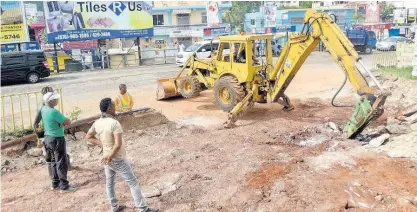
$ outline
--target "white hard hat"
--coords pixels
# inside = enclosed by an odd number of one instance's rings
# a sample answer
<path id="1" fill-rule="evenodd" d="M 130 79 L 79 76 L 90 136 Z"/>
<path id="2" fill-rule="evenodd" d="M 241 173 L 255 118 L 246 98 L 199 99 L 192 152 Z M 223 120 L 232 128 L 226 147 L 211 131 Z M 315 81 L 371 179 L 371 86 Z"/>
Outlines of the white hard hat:
<path id="1" fill-rule="evenodd" d="M 60 97 L 60 95 L 56 93 L 52 92 L 49 92 L 45 94 L 44 93 L 43 100 L 46 104 L 47 103 L 52 100 L 59 99 Z"/>

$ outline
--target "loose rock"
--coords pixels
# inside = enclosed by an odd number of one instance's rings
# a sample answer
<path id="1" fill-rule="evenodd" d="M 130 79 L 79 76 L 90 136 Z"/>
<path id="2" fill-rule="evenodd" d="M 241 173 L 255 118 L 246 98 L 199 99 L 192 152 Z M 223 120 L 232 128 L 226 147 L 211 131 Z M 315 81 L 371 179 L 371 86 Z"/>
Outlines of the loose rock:
<path id="1" fill-rule="evenodd" d="M 407 116 L 407 117 L 412 115 L 416 113 L 417 113 L 417 103 L 415 104 L 414 104 L 406 108 L 408 109 L 404 110 L 402 114 L 405 116 Z"/>
<path id="2" fill-rule="evenodd" d="M 390 137 L 390 134 L 386 133 L 387 134 L 384 134 L 376 138 L 372 139 L 369 143 L 370 146 L 374 147 L 378 147 L 385 143 Z"/>
<path id="3" fill-rule="evenodd" d="M 377 195 L 375 198 L 375 200 L 380 201 L 384 200 L 383 199 L 383 196 L 381 195 Z"/>
<path id="4" fill-rule="evenodd" d="M 333 122 L 328 122 L 327 124 L 326 122 L 326 127 L 328 127 L 334 131 L 340 131 L 340 129 L 337 124 L 336 124 Z"/>
<path id="5" fill-rule="evenodd" d="M 75 133 L 75 137 L 77 140 L 81 140 L 85 139 L 86 135 L 86 133 L 84 132 L 77 132 Z"/>
<path id="6" fill-rule="evenodd" d="M 179 183 L 177 182 L 184 176 L 180 173 L 170 173 L 162 177 L 154 184 L 162 193 L 163 194 L 167 193 L 171 191 L 175 191 L 179 187 L 175 184 Z"/>
<path id="7" fill-rule="evenodd" d="M 144 187 L 142 188 L 143 192 L 143 195 L 147 198 L 156 197 L 161 196 L 161 191 L 157 188 L 152 186 L 150 187 Z"/>
<path id="8" fill-rule="evenodd" d="M 386 126 L 386 130 L 387 129 L 389 133 L 394 134 L 404 134 L 408 132 L 408 127 L 404 125 L 394 124 L 390 124 Z"/>
<path id="9" fill-rule="evenodd" d="M 10 162 L 9 160 L 5 160 L 2 164 L 2 166 L 7 166 L 11 163 Z"/>
<path id="10" fill-rule="evenodd" d="M 404 119 L 410 124 L 416 123 L 417 121 L 417 113 L 413 115 Z"/>
<path id="11" fill-rule="evenodd" d="M 29 149 L 27 152 L 30 156 L 37 157 L 41 156 L 43 153 L 43 152 L 42 148 L 31 148 L 33 149 Z"/>

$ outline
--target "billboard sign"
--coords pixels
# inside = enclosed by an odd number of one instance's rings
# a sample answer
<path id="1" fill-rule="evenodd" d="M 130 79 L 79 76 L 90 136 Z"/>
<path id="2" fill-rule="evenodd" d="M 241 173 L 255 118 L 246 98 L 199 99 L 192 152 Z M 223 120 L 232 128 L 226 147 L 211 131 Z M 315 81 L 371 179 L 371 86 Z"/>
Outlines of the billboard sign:
<path id="1" fill-rule="evenodd" d="M 276 28 L 276 32 L 295 32 L 296 28 L 296 26 L 292 25 L 280 25 L 282 26 L 277 26 Z"/>
<path id="2" fill-rule="evenodd" d="M 227 27 L 208 28 L 204 28 L 203 33 L 204 31 L 203 37 L 209 37 L 220 36 L 227 35 L 231 33 L 231 29 L 230 26 L 225 26 Z"/>
<path id="3" fill-rule="evenodd" d="M 276 18 L 276 6 L 275 2 L 265 2 L 264 5 L 264 11 L 265 19 L 265 23 L 267 23 L 267 26 L 275 26 Z"/>
<path id="4" fill-rule="evenodd" d="M 206 5 L 207 17 L 207 21 L 208 27 L 218 27 L 220 22 L 219 17 L 219 7 L 218 2 L 212 1 L 208 1 Z"/>
<path id="5" fill-rule="evenodd" d="M 140 37 L 153 37 L 153 18 L 151 12 L 152 6 L 147 3 L 140 1 L 132 1 L 104 2 L 106 1 L 88 2 L 56 1 L 44 1 L 46 26 L 47 34 L 47 38 L 49 42 L 54 42 L 101 39 Z"/>
<path id="6" fill-rule="evenodd" d="M 29 39 L 25 16 L 24 13 L 23 5 L 21 1 L 1 1 L 0 7 L 1 13 L 0 19 L 1 25 L 1 39 L 0 44 L 12 43 L 16 43 L 27 42 Z"/>
<path id="7" fill-rule="evenodd" d="M 406 9 L 395 9 L 393 10 L 393 14 L 394 18 L 393 16 L 394 22 L 396 24 L 404 24 L 406 21 Z"/>
<path id="8" fill-rule="evenodd" d="M 365 22 L 368 23 L 379 23 L 380 21 L 380 8 L 379 4 L 376 3 L 378 2 L 371 2 L 373 3 L 369 3 L 368 7 L 366 9 L 366 15 Z"/>

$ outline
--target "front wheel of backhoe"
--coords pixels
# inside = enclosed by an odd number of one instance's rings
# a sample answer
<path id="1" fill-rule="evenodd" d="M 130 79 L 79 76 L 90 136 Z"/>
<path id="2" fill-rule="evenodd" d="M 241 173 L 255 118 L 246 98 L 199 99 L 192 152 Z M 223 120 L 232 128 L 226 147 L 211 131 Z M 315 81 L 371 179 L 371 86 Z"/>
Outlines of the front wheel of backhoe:
<path id="1" fill-rule="evenodd" d="M 216 102 L 222 110 L 226 112 L 230 112 L 240 101 L 242 101 L 245 96 L 245 92 L 243 86 L 239 84 L 238 80 L 235 78 L 230 76 L 226 76 L 221 78 L 217 80 L 214 86 L 214 95 Z"/>
<path id="2" fill-rule="evenodd" d="M 190 98 L 198 96 L 201 91 L 201 85 L 198 79 L 194 76 L 187 76 L 185 79 L 181 80 L 179 88 L 179 92 L 182 96 L 186 98 Z"/>

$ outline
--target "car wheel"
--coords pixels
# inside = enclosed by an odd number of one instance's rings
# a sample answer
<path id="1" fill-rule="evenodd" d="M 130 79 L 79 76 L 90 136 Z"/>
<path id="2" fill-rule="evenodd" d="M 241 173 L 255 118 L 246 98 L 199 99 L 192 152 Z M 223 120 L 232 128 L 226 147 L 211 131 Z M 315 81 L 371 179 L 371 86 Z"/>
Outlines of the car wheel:
<path id="1" fill-rule="evenodd" d="M 391 46 L 389 50 L 391 51 L 395 51 L 396 50 L 395 46 Z"/>
<path id="2" fill-rule="evenodd" d="M 32 73 L 29 73 L 27 77 L 27 81 L 30 83 L 36 83 L 38 82 L 40 78 L 39 74 L 35 72 L 30 72 Z"/>

